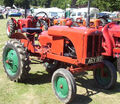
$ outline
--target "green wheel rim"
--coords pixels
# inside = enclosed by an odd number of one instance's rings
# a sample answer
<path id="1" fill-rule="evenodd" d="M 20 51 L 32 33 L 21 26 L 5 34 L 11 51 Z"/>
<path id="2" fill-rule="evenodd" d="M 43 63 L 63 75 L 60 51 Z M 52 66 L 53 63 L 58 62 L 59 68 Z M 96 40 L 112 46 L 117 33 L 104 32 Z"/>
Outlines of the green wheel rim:
<path id="1" fill-rule="evenodd" d="M 99 83 L 103 86 L 104 86 L 108 85 L 111 81 L 111 74 L 108 68 L 106 67 L 103 69 L 96 69 L 97 72 L 95 73 L 97 74 L 96 77 Z"/>
<path id="2" fill-rule="evenodd" d="M 69 90 L 67 81 L 64 77 L 60 76 L 56 78 L 55 83 L 55 88 L 56 92 L 60 98 L 66 98 L 68 95 Z"/>
<path id="3" fill-rule="evenodd" d="M 15 50 L 10 48 L 8 48 L 5 52 L 4 58 L 3 56 L 5 68 L 7 72 L 10 76 L 14 76 L 17 72 L 19 63 L 17 54 Z"/>

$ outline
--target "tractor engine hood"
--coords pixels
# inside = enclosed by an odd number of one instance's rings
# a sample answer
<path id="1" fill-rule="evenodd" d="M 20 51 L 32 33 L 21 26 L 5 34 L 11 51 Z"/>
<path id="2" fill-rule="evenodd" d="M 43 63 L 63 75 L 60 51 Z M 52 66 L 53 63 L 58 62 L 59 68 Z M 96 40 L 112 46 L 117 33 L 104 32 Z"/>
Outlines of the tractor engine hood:
<path id="1" fill-rule="evenodd" d="M 86 64 L 86 59 L 88 59 L 92 57 L 96 57 L 101 56 L 101 46 L 102 36 L 102 32 L 96 29 L 92 28 L 88 28 L 83 26 L 81 27 L 76 27 L 60 26 L 53 26 L 48 29 L 48 35 L 53 37 L 53 41 L 52 44 L 55 41 L 56 37 L 59 37 L 64 39 L 65 38 L 66 38 L 71 41 L 74 47 L 77 57 L 79 63 Z M 58 39 L 60 38 L 56 38 Z M 58 44 L 57 46 L 59 46 Z"/>
<path id="2" fill-rule="evenodd" d="M 82 35 L 92 35 L 93 33 L 97 35 L 98 34 L 103 34 L 101 32 L 96 29 L 84 27 L 83 26 L 81 27 L 75 27 L 61 26 L 53 26 L 48 29 L 48 34 L 51 36 L 68 36 L 69 35 L 76 36 L 77 34 Z"/>

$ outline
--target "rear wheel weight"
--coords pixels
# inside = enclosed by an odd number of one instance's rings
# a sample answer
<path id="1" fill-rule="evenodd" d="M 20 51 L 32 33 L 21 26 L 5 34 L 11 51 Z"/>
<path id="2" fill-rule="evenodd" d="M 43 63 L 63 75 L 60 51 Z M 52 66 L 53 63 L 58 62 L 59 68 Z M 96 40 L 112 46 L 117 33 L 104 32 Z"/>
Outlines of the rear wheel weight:
<path id="1" fill-rule="evenodd" d="M 53 75 L 52 78 L 52 83 L 53 89 L 55 93 L 55 94 L 59 100 L 60 100 L 65 103 L 68 103 L 72 101 L 76 94 L 76 84 L 73 76 L 68 70 L 61 68 L 57 70 L 56 70 Z"/>
<path id="2" fill-rule="evenodd" d="M 110 62 L 106 60 L 104 60 L 104 68 L 102 69 L 98 69 L 94 70 L 94 78 L 96 82 L 96 83 L 100 88 L 105 89 L 109 89 L 114 87 L 116 83 L 117 77 L 117 73 L 115 68 L 113 64 Z"/>

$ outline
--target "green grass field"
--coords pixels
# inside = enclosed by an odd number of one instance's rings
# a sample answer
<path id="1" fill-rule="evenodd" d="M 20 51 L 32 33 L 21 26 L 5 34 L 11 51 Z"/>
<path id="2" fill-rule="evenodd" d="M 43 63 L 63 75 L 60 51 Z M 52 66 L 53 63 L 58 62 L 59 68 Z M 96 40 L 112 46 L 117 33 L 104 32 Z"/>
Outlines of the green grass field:
<path id="1" fill-rule="evenodd" d="M 24 83 L 16 83 L 9 80 L 6 75 L 3 68 L 2 61 L 2 48 L 8 39 L 6 33 L 6 24 L 7 20 L 5 19 L 1 19 L 0 22 L 0 104 L 62 104 L 56 97 L 53 92 L 51 85 L 51 76 L 46 73 L 48 72 L 45 71 L 43 66 L 38 64 L 32 64 L 31 66 L 31 70 L 26 82 Z M 73 102 L 70 104 L 120 104 L 120 77 L 118 74 L 118 78 L 117 83 L 114 89 L 108 91 L 106 90 L 102 90 L 97 88 L 95 84 L 93 79 L 92 72 L 89 72 L 87 76 L 81 77 L 80 75 L 76 77 L 77 87 L 77 95 Z"/>

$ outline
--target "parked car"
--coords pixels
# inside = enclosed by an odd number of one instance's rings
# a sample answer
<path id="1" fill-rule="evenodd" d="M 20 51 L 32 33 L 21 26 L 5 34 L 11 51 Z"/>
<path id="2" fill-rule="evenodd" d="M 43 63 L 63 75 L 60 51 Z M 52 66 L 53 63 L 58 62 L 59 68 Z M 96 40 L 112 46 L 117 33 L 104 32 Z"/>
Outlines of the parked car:
<path id="1" fill-rule="evenodd" d="M 20 13 L 17 9 L 11 9 L 8 14 L 8 16 L 13 17 L 20 17 L 22 15 L 21 11 Z"/>
<path id="2" fill-rule="evenodd" d="M 73 9 L 72 13 L 70 14 L 70 18 L 72 18 L 75 22 L 77 18 L 81 18 L 86 19 L 87 17 L 87 13 L 88 9 L 86 8 L 80 8 L 78 9 Z M 90 14 L 91 18 L 96 18 L 96 16 L 99 12 L 99 9 L 91 7 L 90 10 Z"/>

